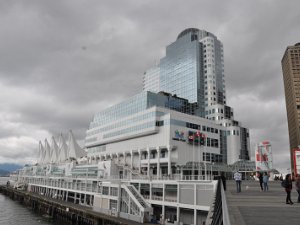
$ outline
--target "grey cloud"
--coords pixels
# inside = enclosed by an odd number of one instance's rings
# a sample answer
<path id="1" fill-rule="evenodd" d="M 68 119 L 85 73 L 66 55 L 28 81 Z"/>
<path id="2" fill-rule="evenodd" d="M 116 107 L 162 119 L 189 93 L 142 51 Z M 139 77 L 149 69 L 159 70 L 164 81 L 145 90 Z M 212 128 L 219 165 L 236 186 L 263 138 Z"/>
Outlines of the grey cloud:
<path id="1" fill-rule="evenodd" d="M 29 146 L 36 142 L 38 138 L 30 134 L 35 129 L 34 135 L 41 133 L 45 135 L 56 134 L 71 128 L 78 139 L 82 140 L 94 113 L 137 93 L 142 89 L 142 74 L 164 55 L 165 47 L 176 39 L 179 32 L 188 27 L 195 27 L 212 32 L 223 42 L 225 54 L 225 74 L 228 97 L 228 104 L 235 108 L 235 117 L 251 129 L 252 145 L 263 139 L 269 139 L 273 145 L 275 165 L 281 168 L 287 167 L 288 151 L 288 140 L 282 75 L 280 61 L 286 47 L 299 41 L 300 32 L 297 28 L 300 17 L 298 1 L 224 1 L 189 1 L 184 3 L 178 0 L 159 1 L 117 0 L 101 2 L 94 0 L 86 2 L 73 0 L 57 1 L 42 1 L 34 0 L 23 2 L 13 0 L 0 2 L 0 83 L 4 92 L 0 98 L 1 102 L 0 111 L 6 115 L 11 115 L 0 131 L 0 136 L 4 140 L 10 137 L 31 137 L 29 144 L 22 151 L 21 146 L 26 144 L 16 141 L 21 151 L 30 152 Z M 10 128 L 8 124 L 17 124 L 23 129 Z"/>

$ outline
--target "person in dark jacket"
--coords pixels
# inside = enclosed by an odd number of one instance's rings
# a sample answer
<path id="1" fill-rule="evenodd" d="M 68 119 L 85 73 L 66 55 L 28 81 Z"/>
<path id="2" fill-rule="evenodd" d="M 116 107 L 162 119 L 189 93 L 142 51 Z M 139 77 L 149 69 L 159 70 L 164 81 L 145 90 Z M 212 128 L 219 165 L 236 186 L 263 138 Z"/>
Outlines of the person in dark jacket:
<path id="1" fill-rule="evenodd" d="M 291 200 L 292 183 L 292 181 L 291 174 L 287 174 L 285 180 L 285 190 L 287 194 L 286 200 L 286 204 L 291 204 L 292 206 L 293 202 Z"/>
<path id="2" fill-rule="evenodd" d="M 259 172 L 259 178 L 258 176 L 259 180 L 261 191 L 263 191 L 263 176 L 262 172 Z"/>

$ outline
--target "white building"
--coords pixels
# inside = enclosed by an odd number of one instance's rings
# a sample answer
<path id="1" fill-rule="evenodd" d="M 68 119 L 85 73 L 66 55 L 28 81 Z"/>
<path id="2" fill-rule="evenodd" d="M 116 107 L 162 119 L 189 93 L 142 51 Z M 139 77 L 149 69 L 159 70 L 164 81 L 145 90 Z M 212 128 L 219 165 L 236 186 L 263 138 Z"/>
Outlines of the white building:
<path id="1" fill-rule="evenodd" d="M 228 136 L 226 144 L 228 145 L 227 157 L 223 158 L 224 163 L 232 164 L 239 160 L 250 160 L 249 151 L 249 132 L 247 128 L 242 127 L 240 122 L 234 120 L 233 109 L 226 105 L 226 93 L 224 68 L 223 45 L 212 33 L 194 28 L 188 28 L 181 32 L 175 41 L 166 47 L 166 55 L 160 60 L 159 64 L 144 73 L 143 86 L 143 91 L 151 91 L 157 93 L 161 91 L 173 94 L 179 97 L 187 99 L 191 103 L 197 103 L 197 108 L 195 115 L 211 120 L 220 125 L 226 127 L 229 132 L 227 132 Z"/>
<path id="2" fill-rule="evenodd" d="M 222 43 L 211 33 L 192 28 L 181 32 L 176 41 L 167 47 L 167 54 L 156 67 L 147 71 L 144 76 L 144 91 L 120 103 L 95 114 L 86 134 L 84 150 L 79 147 L 70 131 L 67 145 L 61 135 L 57 145 L 53 137 L 51 147 L 46 140 L 44 145 L 40 142 L 38 164 L 21 170 L 12 179 L 19 184 L 26 184 L 29 190 L 36 193 L 91 207 L 95 210 L 113 216 L 141 222 L 148 222 L 152 219 L 168 224 L 204 224 L 213 199 L 217 181 L 213 181 L 214 175 L 219 175 L 221 171 L 213 171 L 212 167 L 216 164 L 232 164 L 238 161 L 249 159 L 249 131 L 234 120 L 232 108 L 226 105 Z"/>

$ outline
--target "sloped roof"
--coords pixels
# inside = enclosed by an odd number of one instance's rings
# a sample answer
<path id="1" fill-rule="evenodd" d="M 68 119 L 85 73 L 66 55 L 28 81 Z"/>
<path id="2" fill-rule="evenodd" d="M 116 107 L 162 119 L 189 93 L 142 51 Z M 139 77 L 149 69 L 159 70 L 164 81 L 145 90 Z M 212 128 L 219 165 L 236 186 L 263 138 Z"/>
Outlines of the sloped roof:
<path id="1" fill-rule="evenodd" d="M 75 139 L 73 134 L 71 130 L 69 132 L 68 149 L 68 158 L 72 158 L 71 157 L 76 159 L 87 155 L 87 154 L 78 144 Z"/>
<path id="2" fill-rule="evenodd" d="M 45 151 L 41 141 L 39 141 L 39 145 L 38 158 L 38 164 L 42 164 L 44 159 Z"/>
<path id="3" fill-rule="evenodd" d="M 62 134 L 60 134 L 59 139 L 59 143 L 58 150 L 59 148 L 58 154 L 58 158 L 57 162 L 62 162 L 66 160 L 67 158 L 67 153 L 68 147 L 64 139 Z"/>
<path id="4" fill-rule="evenodd" d="M 43 162 L 45 164 L 49 163 L 51 158 L 50 155 L 51 157 L 51 151 L 50 146 L 46 138 L 45 140 L 45 154 Z"/>
<path id="5" fill-rule="evenodd" d="M 52 135 L 51 144 L 51 154 L 52 152 L 50 162 L 54 163 L 58 162 L 59 154 L 58 156 L 59 152 L 58 146 L 57 144 L 53 136 Z"/>

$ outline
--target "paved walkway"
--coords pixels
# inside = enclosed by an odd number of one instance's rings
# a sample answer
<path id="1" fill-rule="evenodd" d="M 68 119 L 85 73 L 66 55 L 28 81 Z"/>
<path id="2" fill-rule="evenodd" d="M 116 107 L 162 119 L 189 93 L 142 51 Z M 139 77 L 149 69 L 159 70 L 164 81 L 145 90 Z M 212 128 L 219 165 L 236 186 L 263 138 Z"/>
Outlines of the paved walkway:
<path id="1" fill-rule="evenodd" d="M 295 205 L 288 205 L 285 203 L 286 193 L 280 184 L 280 181 L 269 181 L 269 191 L 261 193 L 258 181 L 242 181 L 242 192 L 236 193 L 235 181 L 227 181 L 227 188 L 226 195 L 228 208 L 231 225 L 280 225 L 284 224 L 291 225 L 300 225 L 300 203 L 297 203 L 297 198 L 298 194 L 293 187 L 291 198 Z"/>

